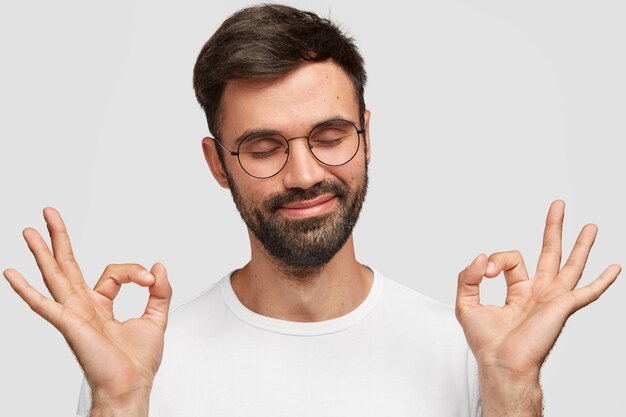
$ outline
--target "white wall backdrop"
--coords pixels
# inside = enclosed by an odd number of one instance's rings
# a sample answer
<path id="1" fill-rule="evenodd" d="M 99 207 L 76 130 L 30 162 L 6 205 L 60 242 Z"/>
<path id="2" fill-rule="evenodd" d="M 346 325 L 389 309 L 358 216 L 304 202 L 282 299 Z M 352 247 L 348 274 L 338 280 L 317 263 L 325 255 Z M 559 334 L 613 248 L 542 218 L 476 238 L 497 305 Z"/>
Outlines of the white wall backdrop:
<path id="1" fill-rule="evenodd" d="M 589 282 L 611 263 L 626 265 L 624 167 L 626 132 L 626 8 L 621 1 L 400 1 L 368 2 L 288 1 L 338 21 L 355 37 L 366 60 L 369 79 L 365 100 L 372 112 L 372 154 L 370 195 L 355 234 L 359 258 L 395 280 L 451 305 L 454 301 L 457 273 L 480 252 L 520 249 L 532 271 L 539 253 L 544 218 L 551 200 L 562 197 L 567 203 L 564 248 L 570 249 L 581 227 L 590 221 L 599 225 L 599 235 L 582 283 Z M 41 210 L 48 205 L 58 208 L 65 218 L 82 271 L 93 284 L 108 263 L 165 263 L 175 291 L 174 304 L 184 301 L 248 259 L 247 236 L 228 193 L 215 184 L 201 154 L 200 140 L 207 133 L 203 115 L 195 100 L 191 84 L 192 68 L 201 46 L 228 15 L 251 2 L 114 2 L 26 1 L 0 5 L 0 158 L 1 214 L 0 219 L 0 268 L 15 267 L 43 292 L 46 288 L 20 233 L 28 225 L 45 232 Z M 547 416 L 623 416 L 626 366 L 625 285 L 623 275 L 599 302 L 573 316 L 542 371 Z M 20 301 L 3 279 L 0 283 L 0 416 L 73 415 L 82 374 L 61 336 Z M 141 313 L 147 294 L 138 288 L 124 288 L 115 308 L 122 319 Z M 504 286 L 502 278 L 486 284 L 486 303 L 501 303 Z"/>

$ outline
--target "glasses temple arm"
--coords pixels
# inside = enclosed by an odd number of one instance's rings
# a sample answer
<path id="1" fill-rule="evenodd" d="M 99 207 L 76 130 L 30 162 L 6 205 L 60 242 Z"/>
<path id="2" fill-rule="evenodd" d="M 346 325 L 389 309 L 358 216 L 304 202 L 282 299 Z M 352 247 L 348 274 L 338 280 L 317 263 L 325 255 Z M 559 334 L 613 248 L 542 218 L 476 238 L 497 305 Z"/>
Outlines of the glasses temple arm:
<path id="1" fill-rule="evenodd" d="M 240 153 L 238 152 L 232 151 L 224 146 L 221 142 L 216 136 L 213 140 L 218 143 L 220 147 L 226 151 L 231 155 L 234 156 L 236 156 Z"/>

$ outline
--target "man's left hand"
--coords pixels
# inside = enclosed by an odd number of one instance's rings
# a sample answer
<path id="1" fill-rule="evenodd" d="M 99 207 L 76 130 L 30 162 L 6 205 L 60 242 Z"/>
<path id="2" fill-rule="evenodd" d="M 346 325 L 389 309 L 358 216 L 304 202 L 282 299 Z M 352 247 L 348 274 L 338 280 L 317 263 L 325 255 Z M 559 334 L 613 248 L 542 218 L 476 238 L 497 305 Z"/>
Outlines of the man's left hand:
<path id="1" fill-rule="evenodd" d="M 573 313 L 598 299 L 616 279 L 621 270 L 620 265 L 611 265 L 597 278 L 587 285 L 576 289 L 597 233 L 597 227 L 590 223 L 583 228 L 565 265 L 561 268 L 561 249 L 564 202 L 559 200 L 552 203 L 547 217 L 541 253 L 534 278 L 530 279 L 520 253 L 516 251 L 494 253 L 488 257 L 481 253 L 459 276 L 456 306 L 456 314 L 478 363 L 483 401 L 487 387 L 482 385 L 493 385 L 494 388 L 519 385 L 521 391 L 538 382 L 540 368 L 557 339 L 566 321 Z M 493 278 L 497 276 L 503 271 L 508 289 L 504 306 L 481 305 L 479 287 L 483 277 Z"/>

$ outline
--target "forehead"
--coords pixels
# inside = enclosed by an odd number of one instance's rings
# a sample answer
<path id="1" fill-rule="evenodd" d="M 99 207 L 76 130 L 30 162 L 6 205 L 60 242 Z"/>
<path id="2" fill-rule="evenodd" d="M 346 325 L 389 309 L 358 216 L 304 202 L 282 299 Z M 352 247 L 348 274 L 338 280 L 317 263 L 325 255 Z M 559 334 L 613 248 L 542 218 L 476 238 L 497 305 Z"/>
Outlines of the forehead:
<path id="1" fill-rule="evenodd" d="M 330 118 L 339 117 L 358 122 L 358 102 L 351 79 L 341 67 L 332 61 L 325 61 L 304 64 L 297 69 L 280 78 L 272 80 L 241 80 L 231 81 L 226 84 L 222 97 L 221 108 L 221 135 L 223 140 L 231 141 L 247 130 L 254 129 L 269 129 L 276 130 L 288 135 L 298 135 L 320 122 Z"/>

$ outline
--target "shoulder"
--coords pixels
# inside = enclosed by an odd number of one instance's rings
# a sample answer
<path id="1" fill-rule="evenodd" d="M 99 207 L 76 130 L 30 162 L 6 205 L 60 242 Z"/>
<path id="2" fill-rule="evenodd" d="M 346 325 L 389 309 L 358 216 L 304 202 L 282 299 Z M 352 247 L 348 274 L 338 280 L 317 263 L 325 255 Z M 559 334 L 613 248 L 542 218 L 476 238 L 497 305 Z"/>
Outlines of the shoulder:
<path id="1" fill-rule="evenodd" d="M 199 329 L 206 329 L 214 325 L 216 321 L 227 315 L 227 310 L 221 293 L 224 281 L 230 278 L 230 274 L 228 274 L 195 296 L 177 305 L 170 310 L 168 321 L 168 328 L 166 334 L 171 336 L 175 333 L 183 333 L 192 334 Z"/>
<path id="2" fill-rule="evenodd" d="M 454 306 L 445 304 L 438 301 L 387 277 L 376 271 L 377 278 L 382 280 L 384 288 L 383 295 L 383 302 L 388 304 L 387 308 L 396 308 L 409 313 L 417 313 L 423 316 L 422 318 L 442 319 L 447 320 L 454 317 Z"/>
<path id="3" fill-rule="evenodd" d="M 379 305 L 381 312 L 399 326 L 411 329 L 421 337 L 437 338 L 462 348 L 467 347 L 462 329 L 456 318 L 454 306 L 447 305 L 431 298 L 415 290 L 405 286 L 377 272 L 377 278 L 382 280 L 383 286 L 382 296 Z"/>
<path id="4" fill-rule="evenodd" d="M 385 336 L 394 342 L 396 352 L 406 351 L 404 358 L 421 373 L 445 382 L 451 388 L 455 384 L 462 390 L 469 389 L 472 393 L 473 398 L 477 395 L 476 366 L 474 357 L 468 345 L 462 328 L 455 316 L 454 306 L 444 304 L 388 278 L 378 274 L 383 284 L 382 294 L 375 317 L 378 328 L 384 328 Z M 470 384 L 469 388 L 464 384 Z"/>
<path id="5" fill-rule="evenodd" d="M 219 299 L 220 286 L 223 280 L 228 278 L 230 274 L 222 278 L 191 298 L 186 300 L 181 303 L 175 305 L 170 311 L 170 317 L 176 317 L 183 316 L 191 313 L 198 309 L 202 309 L 204 307 L 214 299 Z"/>

